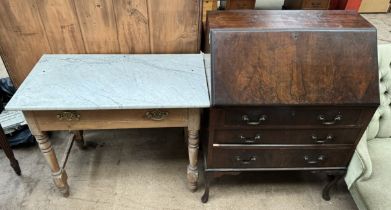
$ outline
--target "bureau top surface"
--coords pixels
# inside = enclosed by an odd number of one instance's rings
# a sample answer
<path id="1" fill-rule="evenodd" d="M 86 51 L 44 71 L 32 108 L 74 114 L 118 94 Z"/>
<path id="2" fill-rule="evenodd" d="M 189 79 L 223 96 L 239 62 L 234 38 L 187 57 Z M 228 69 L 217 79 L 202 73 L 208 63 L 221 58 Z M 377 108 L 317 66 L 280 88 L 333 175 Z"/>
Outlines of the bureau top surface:
<path id="1" fill-rule="evenodd" d="M 214 11 L 208 13 L 208 29 L 217 28 L 221 29 L 226 28 L 240 28 L 263 29 L 296 28 L 298 29 L 313 28 L 374 28 L 371 24 L 354 11 L 337 11 L 305 10 L 286 10 L 282 11 L 276 10 L 267 11 L 257 10 L 247 10 L 245 11 L 235 10 L 229 11 Z"/>
<path id="2" fill-rule="evenodd" d="M 194 54 L 136 55 L 103 55 L 44 55 L 39 61 L 25 80 L 6 107 L 7 110 L 83 110 L 165 108 L 194 108 L 209 107 L 210 103 L 202 54 Z"/>

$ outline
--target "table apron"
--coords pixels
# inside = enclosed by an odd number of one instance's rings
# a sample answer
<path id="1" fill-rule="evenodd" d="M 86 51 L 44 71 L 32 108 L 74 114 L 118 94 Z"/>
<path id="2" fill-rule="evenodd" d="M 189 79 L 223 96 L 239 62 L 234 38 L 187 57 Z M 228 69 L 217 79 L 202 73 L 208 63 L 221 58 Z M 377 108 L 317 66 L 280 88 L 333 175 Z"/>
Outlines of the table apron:
<path id="1" fill-rule="evenodd" d="M 149 109 L 142 109 L 138 110 L 99 110 L 77 111 L 24 111 L 23 113 L 33 118 L 37 127 L 41 131 L 70 130 L 89 130 L 112 129 L 141 128 L 177 127 L 188 127 L 190 115 L 189 114 L 189 109 L 161 109 L 157 110 Z M 156 114 L 152 118 L 150 113 Z M 61 119 L 60 120 L 61 116 L 66 116 Z"/>

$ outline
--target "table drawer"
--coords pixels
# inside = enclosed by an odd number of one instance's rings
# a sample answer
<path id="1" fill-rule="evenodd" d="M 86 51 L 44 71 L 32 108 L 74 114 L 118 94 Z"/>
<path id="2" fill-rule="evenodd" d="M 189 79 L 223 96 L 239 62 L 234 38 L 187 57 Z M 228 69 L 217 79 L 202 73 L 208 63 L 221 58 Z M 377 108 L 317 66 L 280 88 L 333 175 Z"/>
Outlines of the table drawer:
<path id="1" fill-rule="evenodd" d="M 142 110 L 104 110 L 82 111 L 37 111 L 31 112 L 33 115 L 40 129 L 44 131 L 47 130 L 77 130 L 100 129 L 136 128 L 161 127 L 186 127 L 188 120 L 188 109 L 172 109 L 150 110 L 144 109 Z"/>
<path id="2" fill-rule="evenodd" d="M 215 130 L 214 135 L 213 143 L 222 144 L 354 144 L 357 138 L 360 133 L 360 129 L 345 129 L 325 128 L 323 129 L 231 129 Z"/>
<path id="3" fill-rule="evenodd" d="M 211 154 L 208 154 L 211 156 L 208 162 L 208 168 L 289 168 L 312 167 L 346 167 L 349 162 L 352 148 L 343 148 L 339 149 L 335 148 L 331 149 L 317 149 L 295 148 L 289 148 L 267 147 L 262 148 L 256 147 L 252 148 L 246 147 L 214 147 Z"/>
<path id="4" fill-rule="evenodd" d="M 354 108 L 323 108 L 301 107 L 261 107 L 257 108 L 232 108 L 220 110 L 220 116 L 218 116 L 218 125 L 233 126 L 243 126 L 258 127 L 264 125 L 314 125 L 321 126 L 350 125 L 361 125 L 362 121 L 361 117 L 362 109 Z"/>

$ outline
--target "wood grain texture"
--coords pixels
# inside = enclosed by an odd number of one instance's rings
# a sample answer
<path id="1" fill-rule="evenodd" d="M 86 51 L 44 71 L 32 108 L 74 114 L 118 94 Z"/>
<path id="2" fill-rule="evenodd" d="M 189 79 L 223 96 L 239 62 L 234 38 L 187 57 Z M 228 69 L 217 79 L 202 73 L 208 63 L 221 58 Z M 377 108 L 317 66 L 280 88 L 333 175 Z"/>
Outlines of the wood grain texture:
<path id="1" fill-rule="evenodd" d="M 229 172 L 273 170 L 345 170 L 357 144 L 365 130 L 379 103 L 376 31 L 370 24 L 355 13 L 350 12 L 290 11 L 229 11 L 209 13 L 208 19 L 211 35 L 211 43 L 212 107 L 209 113 L 208 142 L 204 143 L 207 147 L 205 171 Z M 205 193 L 201 201 L 206 202 L 209 194 L 209 179 L 206 175 Z M 323 198 L 329 199 L 330 184 L 323 190 Z M 335 143 L 322 143 L 336 137 Z M 243 140 L 254 142 L 250 144 Z"/>
<path id="2" fill-rule="evenodd" d="M 0 3 L 0 44 L 1 56 L 3 60 L 11 78 L 15 84 L 17 86 L 21 84 L 22 80 L 21 78 L 25 78 L 31 70 L 34 65 L 39 59 L 43 53 L 51 53 L 51 51 L 44 29 L 42 25 L 35 1 L 15 0 L 2 0 Z"/>
<path id="3" fill-rule="evenodd" d="M 215 131 L 214 144 L 237 144 L 260 145 L 269 145 L 273 144 L 294 145 L 334 145 L 347 144 L 353 145 L 358 137 L 359 129 L 324 128 L 325 129 L 275 129 L 255 128 L 253 129 L 221 129 Z"/>
<path id="4" fill-rule="evenodd" d="M 349 13 L 336 13 L 336 17 L 332 16 L 327 12 L 320 12 L 298 13 L 308 17 L 321 19 L 313 24 L 311 20 L 301 23 L 296 21 L 301 19 L 301 15 L 291 21 L 293 26 L 287 26 L 286 23 L 280 21 L 292 16 L 296 12 L 271 12 L 270 23 L 263 19 L 258 19 L 258 15 L 248 16 L 246 12 L 237 11 L 233 13 L 219 13 L 220 16 L 208 21 L 216 27 L 211 29 L 212 63 L 212 105 L 249 105 L 328 104 L 342 104 L 346 105 L 371 103 L 376 105 L 379 100 L 377 58 L 377 46 L 376 29 L 360 16 Z M 249 28 L 234 27 L 240 23 L 232 24 L 233 20 L 245 23 Z M 222 23 L 221 29 L 216 22 Z M 230 23 L 232 27 L 225 29 Z M 277 18 L 276 14 L 281 14 Z M 345 20 L 342 16 L 346 16 Z M 239 51 L 243 53 L 235 53 Z"/>
<path id="5" fill-rule="evenodd" d="M 188 109 L 161 109 L 168 112 L 168 116 L 162 120 L 158 121 L 147 119 L 146 114 L 149 110 L 103 110 L 77 111 L 76 113 L 80 114 L 80 119 L 71 121 L 57 119 L 57 114 L 61 114 L 61 111 L 44 111 L 30 112 L 36 122 L 36 126 L 38 126 L 41 131 L 66 130 L 82 130 L 105 129 L 137 128 L 146 128 L 169 127 L 187 127 L 188 123 Z"/>
<path id="6" fill-rule="evenodd" d="M 226 11 L 212 11 L 208 13 L 207 20 L 207 30 L 205 31 L 204 38 L 205 42 L 203 51 L 208 52 L 210 51 L 209 46 L 209 33 L 211 29 L 217 28 L 221 29 L 226 28 L 248 29 L 248 28 L 260 30 L 265 29 L 265 30 L 272 29 L 302 29 L 317 28 L 321 29 L 336 28 L 374 28 L 371 24 L 354 11 L 329 10 L 323 11 L 309 10 L 286 10 L 282 11 L 276 10 L 248 10 L 244 11 L 236 10 L 228 10 Z"/>
<path id="7" fill-rule="evenodd" d="M 227 0 L 225 9 L 228 10 L 246 9 L 254 9 L 255 7 L 256 0 Z"/>
<path id="8" fill-rule="evenodd" d="M 325 32 L 310 31 L 242 32 L 233 33 L 219 32 L 212 32 L 212 65 L 213 73 L 212 92 L 215 92 L 211 102 L 216 105 L 236 105 L 299 104 L 353 104 L 378 103 L 378 78 L 376 44 L 376 31 L 360 31 L 356 32 L 337 30 Z M 241 54 L 233 53 L 240 48 Z"/>
<path id="9" fill-rule="evenodd" d="M 215 154 L 213 159 L 208 164 L 209 167 L 214 168 L 285 168 L 318 167 L 337 167 L 346 166 L 350 160 L 349 154 L 351 149 L 350 147 L 326 148 L 318 149 L 320 148 L 296 147 L 295 148 L 289 147 L 284 148 L 282 147 L 264 147 L 260 146 L 258 147 L 241 146 L 237 147 L 216 147 L 212 149 L 213 153 Z M 320 160 L 319 160 L 321 156 L 324 157 Z"/>
<path id="10" fill-rule="evenodd" d="M 96 0 L 94 1 L 74 1 L 80 24 L 85 46 L 87 53 L 119 53 L 120 51 L 116 21 L 114 12 L 113 1 L 111 0 Z"/>
<path id="11" fill-rule="evenodd" d="M 120 49 L 121 53 L 150 53 L 149 26 L 149 21 L 147 4 L 147 0 L 114 0 L 114 9 L 116 17 L 117 22 L 118 34 L 118 40 L 120 45 Z"/>
<path id="12" fill-rule="evenodd" d="M 76 12 L 75 7 L 73 0 L 36 0 L 41 18 L 45 29 L 46 34 L 52 50 L 52 53 L 86 53 Z"/>
<path id="13" fill-rule="evenodd" d="M 330 0 L 285 0 L 284 3 L 283 8 L 286 9 L 298 10 L 301 9 L 311 9 L 316 10 L 329 9 L 330 5 Z"/>
<path id="14" fill-rule="evenodd" d="M 201 0 L 192 0 L 188 1 L 176 0 L 74 0 L 5 0 L 0 2 L 0 52 L 8 72 L 16 86 L 20 85 L 43 53 L 95 53 L 99 54 L 122 53 L 199 53 L 201 17 Z"/>
<path id="15" fill-rule="evenodd" d="M 201 23 L 201 2 L 198 0 L 190 0 L 186 1 L 180 0 L 148 0 L 148 11 L 150 19 L 150 29 L 151 49 L 152 53 L 171 53 L 175 52 L 180 53 L 199 53 L 200 36 L 199 38 Z"/>
<path id="16" fill-rule="evenodd" d="M 337 126 L 342 126 L 346 128 L 360 127 L 366 124 L 366 120 L 364 117 L 368 108 L 364 107 L 304 107 L 286 107 L 288 106 L 268 107 L 263 106 L 261 107 L 245 107 L 225 107 L 224 109 L 216 108 L 213 111 L 219 115 L 215 115 L 216 119 L 216 123 L 215 127 L 228 128 L 249 128 L 253 129 L 262 128 L 310 128 L 325 128 Z M 260 117 L 264 116 L 265 120 L 255 125 L 249 125 L 248 121 L 243 120 L 244 115 L 248 116 L 250 122 L 257 122 Z M 335 122 L 329 125 L 324 125 L 324 122 Z M 334 120 L 337 116 L 341 116 L 341 120 Z M 324 116 L 325 120 L 320 120 L 319 116 Z"/>

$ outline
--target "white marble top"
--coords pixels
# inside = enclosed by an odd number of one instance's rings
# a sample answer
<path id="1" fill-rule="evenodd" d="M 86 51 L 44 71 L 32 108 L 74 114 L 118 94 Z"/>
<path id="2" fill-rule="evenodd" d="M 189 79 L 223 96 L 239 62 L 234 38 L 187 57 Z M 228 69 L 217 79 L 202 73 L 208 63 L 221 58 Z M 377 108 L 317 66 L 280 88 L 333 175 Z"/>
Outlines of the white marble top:
<path id="1" fill-rule="evenodd" d="M 166 108 L 195 108 L 210 107 L 210 102 L 202 54 L 127 55 L 105 55 L 43 55 L 6 107 L 7 110 L 88 110 L 121 109 Z"/>

